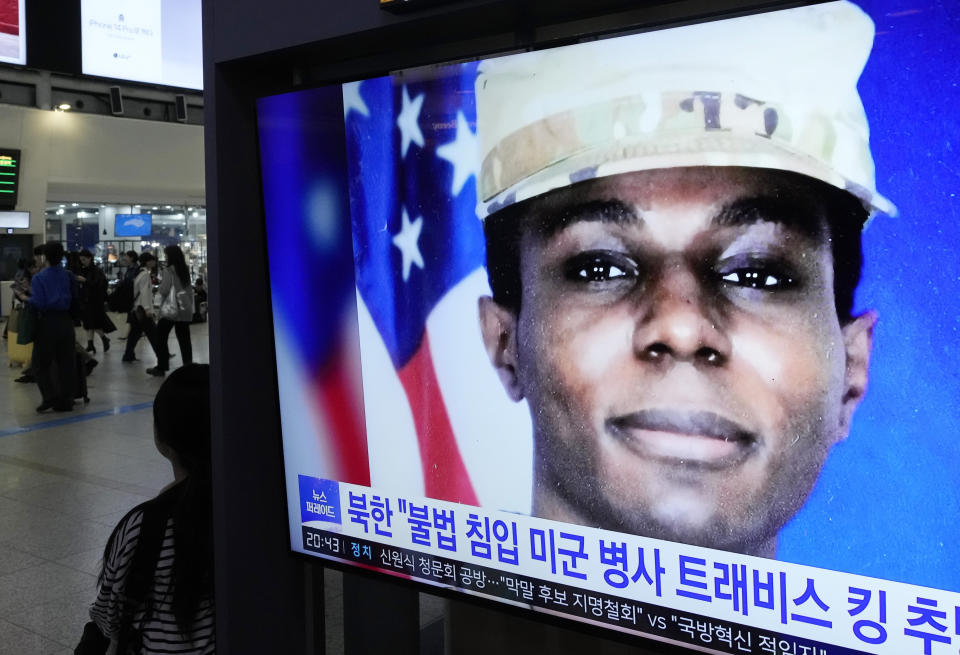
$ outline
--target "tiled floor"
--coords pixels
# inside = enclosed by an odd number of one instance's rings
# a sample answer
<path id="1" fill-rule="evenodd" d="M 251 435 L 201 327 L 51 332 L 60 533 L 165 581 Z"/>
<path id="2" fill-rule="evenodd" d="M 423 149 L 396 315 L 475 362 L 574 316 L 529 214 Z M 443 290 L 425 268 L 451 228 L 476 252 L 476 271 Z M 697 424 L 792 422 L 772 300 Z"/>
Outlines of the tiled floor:
<path id="1" fill-rule="evenodd" d="M 87 619 L 87 610 L 96 593 L 96 578 L 105 542 L 117 521 L 133 506 L 153 496 L 173 478 L 169 463 L 158 454 L 153 443 L 150 403 L 162 380 L 146 375 L 145 368 L 156 363 L 149 345 L 142 339 L 137 349 L 138 363 L 121 363 L 124 343 L 114 333 L 109 353 L 96 353 L 99 365 L 88 379 L 90 404 L 64 414 L 35 414 L 41 397 L 36 386 L 14 383 L 21 369 L 8 367 L 7 341 L 0 342 L 0 655 L 72 654 Z M 191 326 L 194 361 L 208 362 L 207 324 Z M 179 350 L 171 333 L 171 352 Z"/>
<path id="2" fill-rule="evenodd" d="M 35 413 L 41 397 L 35 384 L 16 384 L 22 369 L 9 366 L 7 341 L 0 342 L 0 655 L 65 655 L 72 653 L 88 617 L 88 607 L 93 600 L 104 546 L 114 525 L 132 506 L 152 497 L 173 479 L 169 463 L 154 449 L 150 403 L 163 380 L 146 375 L 145 369 L 156 361 L 145 339 L 137 345 L 138 363 L 121 363 L 124 343 L 114 333 L 109 353 L 96 352 L 99 364 L 88 379 L 90 403 L 69 413 Z M 342 600 L 342 575 L 330 570 L 325 577 L 326 652 L 333 655 L 343 652 Z M 435 627 L 445 614 L 445 601 L 428 594 L 421 594 L 421 628 Z M 194 361 L 209 362 L 207 324 L 191 326 Z M 425 639 L 420 650 L 426 655 L 443 651 L 441 639 Z M 171 353 L 180 350 L 171 332 Z M 121 317 L 113 316 L 116 325 L 124 325 Z"/>

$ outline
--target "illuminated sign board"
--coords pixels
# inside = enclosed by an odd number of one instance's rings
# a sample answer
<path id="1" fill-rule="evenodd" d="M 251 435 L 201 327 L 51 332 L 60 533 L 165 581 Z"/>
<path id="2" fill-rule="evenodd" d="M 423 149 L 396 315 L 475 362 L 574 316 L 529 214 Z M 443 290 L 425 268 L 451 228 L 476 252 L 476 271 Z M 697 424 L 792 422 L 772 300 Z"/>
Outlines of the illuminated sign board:
<path id="1" fill-rule="evenodd" d="M 0 149 L 0 207 L 8 209 L 14 209 L 17 202 L 21 163 L 20 150 L 6 149 Z"/>
<path id="2" fill-rule="evenodd" d="M 959 481 L 960 353 L 956 321 L 960 282 L 960 214 L 949 169 L 960 95 L 952 80 L 956 35 L 946 9 L 897 13 L 891 1 L 833 2 L 667 29 L 267 97 L 257 104 L 290 543 L 297 552 L 712 653 L 948 653 L 960 646 Z M 936 120 L 917 131 L 916 96 L 941 88 Z"/>
<path id="3" fill-rule="evenodd" d="M 9 232 L 13 229 L 28 229 L 30 220 L 30 211 L 0 211 L 0 228 L 6 228 Z"/>
<path id="4" fill-rule="evenodd" d="M 115 219 L 115 236 L 120 237 L 138 237 L 149 236 L 152 231 L 152 215 L 148 213 L 146 214 L 116 214 Z"/>
<path id="5" fill-rule="evenodd" d="M 80 7 L 81 12 L 82 70 L 83 74 L 139 82 L 202 90 L 202 63 L 201 4 L 199 0 L 187 0 L 175 2 L 135 2 L 128 0 L 81 0 Z"/>

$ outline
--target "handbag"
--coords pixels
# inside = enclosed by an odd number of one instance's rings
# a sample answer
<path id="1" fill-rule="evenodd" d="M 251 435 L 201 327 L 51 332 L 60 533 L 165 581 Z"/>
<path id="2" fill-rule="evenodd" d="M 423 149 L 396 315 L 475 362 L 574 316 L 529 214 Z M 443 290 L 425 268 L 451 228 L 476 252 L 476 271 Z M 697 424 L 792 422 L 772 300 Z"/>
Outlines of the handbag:
<path id="1" fill-rule="evenodd" d="M 175 321 L 179 313 L 179 308 L 177 300 L 177 293 L 174 285 L 171 285 L 169 293 L 161 300 L 160 311 L 160 317 L 168 320 Z"/>
<path id="2" fill-rule="evenodd" d="M 103 330 L 105 334 L 111 333 L 117 330 L 117 327 L 106 313 L 103 314 L 104 321 Z"/>
<path id="3" fill-rule="evenodd" d="M 37 310 L 31 303 L 27 302 L 23 306 L 20 313 L 17 329 L 17 343 L 20 345 L 27 345 L 33 342 L 36 335 L 38 319 Z"/>
<path id="4" fill-rule="evenodd" d="M 188 285 L 177 292 L 176 296 L 178 308 L 178 315 L 176 320 L 182 322 L 188 322 L 192 321 L 194 310 L 194 292 L 192 286 Z"/>
<path id="5" fill-rule="evenodd" d="M 16 333 L 18 329 L 20 316 L 22 309 L 20 305 L 14 305 L 10 312 L 7 322 L 7 328 L 8 332 Z"/>
<path id="6" fill-rule="evenodd" d="M 80 641 L 74 650 L 74 655 L 104 655 L 109 649 L 111 641 L 103 635 L 98 626 L 92 620 L 84 625 L 82 636 Z"/>
<path id="7" fill-rule="evenodd" d="M 160 317 L 169 320 L 179 322 L 190 322 L 193 316 L 194 298 L 192 287 L 188 285 L 178 290 L 176 282 L 171 288 L 167 296 L 162 299 L 160 309 Z"/>

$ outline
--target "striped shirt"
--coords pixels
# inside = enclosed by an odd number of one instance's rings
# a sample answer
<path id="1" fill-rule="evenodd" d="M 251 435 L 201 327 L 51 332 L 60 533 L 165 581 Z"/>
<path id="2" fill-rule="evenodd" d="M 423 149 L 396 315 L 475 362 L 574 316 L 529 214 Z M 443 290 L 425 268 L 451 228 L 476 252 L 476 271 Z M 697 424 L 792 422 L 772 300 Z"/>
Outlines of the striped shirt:
<path id="1" fill-rule="evenodd" d="M 146 618 L 143 603 L 133 615 L 133 626 L 142 633 L 142 642 L 137 652 L 145 655 L 167 653 L 206 655 L 215 653 L 214 605 L 210 596 L 204 596 L 198 605 L 190 633 L 185 635 L 178 629 L 171 602 L 174 550 L 173 518 L 167 521 L 152 586 L 147 593 L 147 598 L 154 608 Z M 123 594 L 127 577 L 139 538 L 143 512 L 137 508 L 121 521 L 107 559 L 104 563 L 104 579 L 95 602 L 90 609 L 90 616 L 107 638 L 115 639 L 119 637 Z"/>

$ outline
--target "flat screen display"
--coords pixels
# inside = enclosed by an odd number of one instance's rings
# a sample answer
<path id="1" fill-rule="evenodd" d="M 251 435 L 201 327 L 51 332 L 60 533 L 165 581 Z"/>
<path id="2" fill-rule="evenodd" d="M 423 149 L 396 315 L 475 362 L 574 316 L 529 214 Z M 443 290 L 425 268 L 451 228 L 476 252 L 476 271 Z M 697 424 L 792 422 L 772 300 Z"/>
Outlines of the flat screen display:
<path id="1" fill-rule="evenodd" d="M 0 211 L 0 228 L 28 229 L 30 221 L 30 211 Z"/>
<path id="2" fill-rule="evenodd" d="M 128 237 L 149 236 L 152 231 L 152 214 L 116 214 L 115 219 L 115 236 L 120 237 Z"/>
<path id="3" fill-rule="evenodd" d="M 89 75 L 199 90 L 203 88 L 202 63 L 201 0 L 154 0 L 144 1 L 118 0 L 81 0 L 82 73 Z"/>
<path id="4" fill-rule="evenodd" d="M 0 149 L 0 208 L 7 209 L 12 209 L 16 207 L 18 196 L 20 173 L 22 167 L 21 158 L 21 151 L 17 149 Z"/>
<path id="5" fill-rule="evenodd" d="M 713 653 L 951 653 L 960 647 L 960 380 L 958 210 L 953 150 L 960 123 L 960 89 L 953 82 L 960 33 L 949 9 L 891 0 L 825 3 L 490 59 L 403 71 L 387 76 L 259 99 L 261 165 L 291 548 L 302 553 Z"/>
<path id="6" fill-rule="evenodd" d="M 26 64 L 26 35 L 25 12 L 25 0 L 0 0 L 0 62 L 16 64 Z"/>

